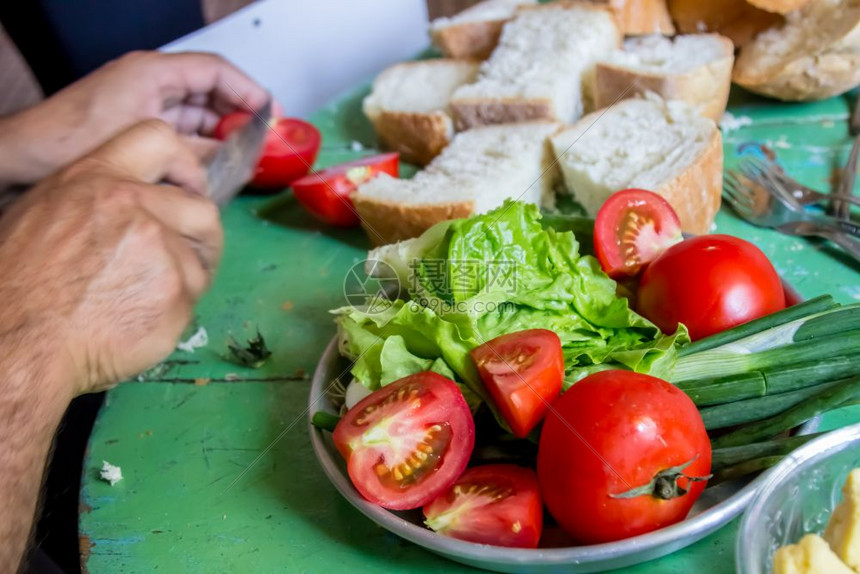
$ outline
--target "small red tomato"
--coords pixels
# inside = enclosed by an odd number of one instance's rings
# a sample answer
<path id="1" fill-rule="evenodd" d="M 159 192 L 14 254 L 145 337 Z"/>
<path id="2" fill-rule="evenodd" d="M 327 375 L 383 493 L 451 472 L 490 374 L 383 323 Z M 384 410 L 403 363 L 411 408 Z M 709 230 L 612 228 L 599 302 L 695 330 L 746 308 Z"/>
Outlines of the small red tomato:
<path id="1" fill-rule="evenodd" d="M 675 386 L 658 378 L 626 371 L 602 371 L 577 382 L 555 402 L 543 425 L 538 451 L 537 474 L 546 506 L 563 529 L 578 543 L 594 544 L 614 541 L 650 532 L 683 520 L 704 489 L 711 465 L 711 445 L 702 419 L 692 400 Z"/>
<path id="2" fill-rule="evenodd" d="M 481 377 L 495 404 L 515 435 L 523 439 L 542 420 L 552 402 L 558 397 L 562 387 L 564 372 L 564 361 L 560 339 L 554 332 L 542 329 L 533 329 L 501 336 L 471 351 Z"/>
<path id="3" fill-rule="evenodd" d="M 470 410 L 460 390 L 454 382 L 432 371 L 406 377 L 377 390 L 350 409 L 337 425 L 333 434 L 333 442 L 347 462 L 348 473 L 354 486 L 364 498 L 385 508 L 400 510 L 418 508 L 431 501 L 453 484 L 466 467 L 474 446 L 474 424 Z"/>
<path id="4" fill-rule="evenodd" d="M 269 123 L 269 128 L 251 185 L 263 189 L 276 190 L 286 188 L 295 180 L 307 174 L 315 161 L 321 144 L 321 135 L 314 126 L 302 120 L 294 118 L 276 118 Z M 214 137 L 223 140 L 250 121 L 252 114 L 245 112 L 234 112 L 223 117 L 215 129 Z"/>
<path id="5" fill-rule="evenodd" d="M 350 198 L 359 185 L 371 179 L 380 173 L 385 173 L 394 177 L 399 176 L 399 153 L 387 153 L 342 164 L 314 172 L 293 182 L 292 187 L 294 195 L 307 211 L 323 222 L 332 225 L 346 227 L 358 225 L 360 221 Z"/>
<path id="6" fill-rule="evenodd" d="M 426 525 L 439 534 L 466 541 L 503 547 L 536 548 L 540 540 L 543 524 L 543 508 L 536 474 L 531 470 L 514 465 L 500 464 L 480 466 L 469 469 L 445 492 L 423 508 Z"/>
<path id="7" fill-rule="evenodd" d="M 614 193 L 608 198 L 599 211 L 596 218 L 594 239 L 595 253 L 604 271 L 613 278 L 633 277 L 645 266 L 670 247 L 683 239 L 679 219 L 671 205 L 661 196 L 653 192 L 640 189 L 629 189 Z"/>
<path id="8" fill-rule="evenodd" d="M 641 278 L 637 299 L 637 310 L 667 333 L 674 332 L 679 322 L 687 326 L 694 341 L 780 310 L 785 307 L 784 289 L 779 276 L 767 257 L 753 244 L 738 238 L 724 235 L 707 235 L 688 239 L 670 248 L 648 266 Z"/>

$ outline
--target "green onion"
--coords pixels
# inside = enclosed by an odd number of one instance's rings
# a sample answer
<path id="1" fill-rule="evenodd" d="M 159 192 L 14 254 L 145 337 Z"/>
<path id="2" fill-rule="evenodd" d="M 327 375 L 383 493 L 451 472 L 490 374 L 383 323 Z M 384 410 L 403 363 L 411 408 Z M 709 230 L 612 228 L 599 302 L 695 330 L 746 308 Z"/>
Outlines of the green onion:
<path id="1" fill-rule="evenodd" d="M 798 404 L 781 413 L 724 435 L 712 441 L 712 448 L 720 448 L 744 445 L 771 438 L 783 432 L 801 424 L 829 410 L 837 408 L 850 401 L 855 400 L 860 396 L 860 376 L 846 380 L 813 396 L 808 400 Z"/>
<path id="2" fill-rule="evenodd" d="M 727 377 L 680 382 L 676 385 L 689 396 L 698 407 L 726 403 L 764 396 L 767 392 L 767 387 L 764 375 L 758 371 Z"/>
<path id="3" fill-rule="evenodd" d="M 317 411 L 313 416 L 311 421 L 314 426 L 322 430 L 325 430 L 330 432 L 334 432 L 335 428 L 341 419 L 341 418 L 336 415 L 323 411 Z"/>
<path id="4" fill-rule="evenodd" d="M 783 310 L 749 322 L 700 340 L 679 349 L 679 358 L 708 350 L 740 340 L 763 331 L 777 327 L 839 306 L 830 295 L 822 295 Z"/>
<path id="5" fill-rule="evenodd" d="M 774 456 L 783 456 L 788 454 L 804 444 L 827 433 L 815 433 L 806 435 L 801 435 L 775 440 L 713 450 L 712 457 L 712 471 L 730 467 L 746 461 Z"/>
<path id="6" fill-rule="evenodd" d="M 821 360 L 831 357 L 855 352 L 860 345 L 860 329 L 856 329 L 798 342 L 786 340 L 778 347 L 751 351 L 741 346 L 742 341 L 737 342 L 738 348 L 723 347 L 684 357 L 677 362 L 671 379 L 675 384 L 718 373 L 722 376 L 741 374 L 756 370 L 766 371 L 783 366 L 787 363 L 796 363 Z"/>
<path id="7" fill-rule="evenodd" d="M 707 430 L 711 430 L 744 424 L 765 419 L 778 414 L 819 394 L 824 391 L 837 385 L 842 381 L 835 381 L 822 384 L 792 392 L 785 393 L 712 406 L 699 410 Z"/>
<path id="8" fill-rule="evenodd" d="M 780 455 L 768 456 L 741 462 L 735 465 L 714 471 L 712 477 L 708 482 L 708 486 L 712 486 L 727 481 L 757 473 L 772 467 L 779 463 L 784 457 Z"/>

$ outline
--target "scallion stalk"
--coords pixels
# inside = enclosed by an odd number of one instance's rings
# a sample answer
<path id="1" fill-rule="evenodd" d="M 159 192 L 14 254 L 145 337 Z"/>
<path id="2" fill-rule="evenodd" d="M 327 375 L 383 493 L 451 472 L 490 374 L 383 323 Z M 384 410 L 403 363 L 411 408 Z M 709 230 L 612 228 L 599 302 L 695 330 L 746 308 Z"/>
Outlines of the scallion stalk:
<path id="1" fill-rule="evenodd" d="M 838 384 L 819 393 L 779 414 L 744 427 L 712 440 L 712 448 L 720 448 L 744 445 L 769 439 L 783 432 L 801 424 L 827 411 L 837 408 L 850 401 L 855 400 L 860 396 L 860 376 L 842 381 Z"/>
<path id="2" fill-rule="evenodd" d="M 839 307 L 830 295 L 823 295 L 782 310 L 705 338 L 679 349 L 679 357 L 691 355 L 735 342 L 755 334 L 832 309 Z"/>
<path id="3" fill-rule="evenodd" d="M 812 433 L 814 434 L 803 435 L 733 447 L 715 449 L 712 453 L 712 471 L 729 467 L 747 461 L 769 456 L 783 456 L 788 454 L 804 444 L 827 433 Z"/>
<path id="4" fill-rule="evenodd" d="M 767 391 L 765 376 L 759 372 L 752 372 L 726 377 L 682 382 L 677 384 L 678 388 L 684 391 L 693 401 L 699 407 L 726 403 L 764 396 Z"/>

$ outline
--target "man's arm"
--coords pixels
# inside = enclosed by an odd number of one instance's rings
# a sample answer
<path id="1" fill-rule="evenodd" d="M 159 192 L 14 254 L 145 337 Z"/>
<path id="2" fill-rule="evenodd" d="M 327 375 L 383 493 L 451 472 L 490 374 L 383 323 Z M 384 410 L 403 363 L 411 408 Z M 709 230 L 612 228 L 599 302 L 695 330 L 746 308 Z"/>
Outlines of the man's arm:
<path id="1" fill-rule="evenodd" d="M 47 348 L 45 342 L 50 340 L 49 335 L 29 326 L 22 326 L 0 336 L 0 449 L 0 506 L 3 510 L 0 522 L 0 572 L 15 572 L 29 538 L 42 484 L 42 476 L 55 431 L 71 398 L 70 372 L 58 359 L 61 353 Z"/>
<path id="2" fill-rule="evenodd" d="M 205 198 L 206 174 L 195 155 L 168 124 L 153 119 L 133 127 L 88 156 L 37 185 L 0 218 L 0 369 L 0 573 L 14 572 L 24 552 L 32 525 L 45 463 L 56 427 L 71 397 L 107 388 L 165 358 L 174 348 L 190 318 L 193 304 L 209 286 L 219 261 L 223 239 L 217 207 Z"/>

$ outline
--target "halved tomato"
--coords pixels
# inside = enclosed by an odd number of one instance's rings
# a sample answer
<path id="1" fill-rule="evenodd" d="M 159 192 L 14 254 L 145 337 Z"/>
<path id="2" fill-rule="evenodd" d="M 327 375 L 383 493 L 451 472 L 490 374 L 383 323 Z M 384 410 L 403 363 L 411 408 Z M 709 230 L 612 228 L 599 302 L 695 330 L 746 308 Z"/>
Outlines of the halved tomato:
<path id="1" fill-rule="evenodd" d="M 543 524 L 543 507 L 537 477 L 532 470 L 513 465 L 487 465 L 468 469 L 446 492 L 423 508 L 426 525 L 441 535 L 476 543 L 507 547 L 536 548 L 541 536 Z"/>
<path id="2" fill-rule="evenodd" d="M 342 164 L 314 172 L 293 182 L 292 187 L 295 196 L 305 209 L 318 219 L 328 224 L 345 227 L 358 225 L 360 221 L 350 198 L 359 185 L 383 172 L 397 178 L 399 174 L 399 153 L 387 153 Z"/>
<path id="3" fill-rule="evenodd" d="M 418 508 L 432 500 L 453 484 L 465 468 L 474 446 L 474 425 L 470 410 L 461 392 L 455 383 L 435 373 L 425 372 L 403 378 L 374 392 L 350 409 L 337 425 L 333 434 L 334 443 L 347 462 L 349 476 L 354 486 L 366 499 L 383 507 L 398 510 Z"/>
<path id="4" fill-rule="evenodd" d="M 515 435 L 524 438 L 544 417 L 551 402 L 558 397 L 562 387 L 564 372 L 564 361 L 560 339 L 554 332 L 542 329 L 534 329 L 504 335 L 490 341 L 471 351 L 481 377 L 495 404 Z"/>
<path id="5" fill-rule="evenodd" d="M 273 118 L 269 124 L 269 129 L 251 185 L 263 189 L 279 189 L 288 187 L 291 183 L 309 172 L 315 160 L 321 144 L 321 135 L 313 125 L 296 118 Z M 223 140 L 250 121 L 252 114 L 247 112 L 234 112 L 223 117 L 215 129 L 214 136 Z"/>
<path id="6" fill-rule="evenodd" d="M 611 194 L 598 212 L 595 223 L 595 253 L 604 271 L 613 278 L 620 278 L 634 276 L 646 265 L 667 249 L 683 239 L 679 218 L 669 203 L 662 197 L 650 191 L 639 189 L 628 189 Z"/>

